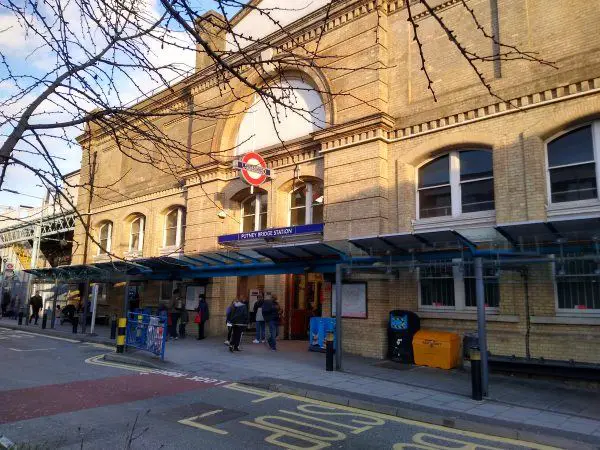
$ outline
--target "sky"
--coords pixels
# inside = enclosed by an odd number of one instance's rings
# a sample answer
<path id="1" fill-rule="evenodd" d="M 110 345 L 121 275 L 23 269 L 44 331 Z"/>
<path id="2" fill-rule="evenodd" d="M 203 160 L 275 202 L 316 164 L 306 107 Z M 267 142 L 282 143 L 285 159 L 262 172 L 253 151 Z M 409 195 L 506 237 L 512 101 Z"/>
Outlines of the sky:
<path id="1" fill-rule="evenodd" d="M 55 66 L 55 57 L 53 53 L 40 48 L 40 41 L 34 36 L 25 34 L 14 17 L 0 7 L 0 48 L 8 60 L 13 71 L 22 75 L 39 75 L 46 72 Z M 8 206 L 15 207 L 22 205 L 36 206 L 41 204 L 45 191 L 37 177 L 22 166 L 12 166 L 8 167 L 3 188 L 18 191 L 20 195 L 0 190 L 0 208 Z M 55 157 L 54 161 L 64 174 L 79 169 L 81 161 L 81 150 L 78 145 L 69 144 L 59 139 L 48 137 L 45 142 L 50 151 Z M 190 51 L 155 48 L 153 59 L 159 63 L 185 63 L 192 67 L 196 56 Z M 40 110 L 45 114 L 39 119 L 46 123 L 52 120 L 60 120 L 61 114 L 50 114 L 54 108 L 41 105 Z M 35 167 L 41 167 L 44 163 L 40 156 L 21 153 L 18 156 Z M 0 82 L 0 99 L 5 98 L 15 92 L 16 86 Z M 211 0 L 194 0 L 199 11 L 216 9 L 215 3 Z M 71 141 L 81 133 L 81 129 L 72 128 L 64 131 Z M 158 0 L 148 0 L 148 7 L 157 14 L 160 10 Z M 132 100 L 140 94 L 132 89 L 130 93 L 124 92 L 125 98 L 129 93 Z M 36 97 L 32 94 L 21 103 L 26 105 Z M 150 86 L 146 79 L 143 86 Z M 7 130 L 3 128 L 2 135 L 6 134 Z M 0 142 L 4 139 L 0 135 Z"/>

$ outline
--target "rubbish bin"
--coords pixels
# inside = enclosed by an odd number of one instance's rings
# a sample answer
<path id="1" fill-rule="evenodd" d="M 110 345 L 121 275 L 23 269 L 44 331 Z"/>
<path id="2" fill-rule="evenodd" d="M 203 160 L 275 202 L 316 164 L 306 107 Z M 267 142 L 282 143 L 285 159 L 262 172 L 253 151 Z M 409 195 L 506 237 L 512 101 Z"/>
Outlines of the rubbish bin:
<path id="1" fill-rule="evenodd" d="M 413 344 L 415 364 L 419 365 L 445 369 L 450 369 L 458 366 L 460 358 L 460 343 L 459 336 L 454 333 L 424 330 L 420 330 L 413 336 Z"/>
<path id="2" fill-rule="evenodd" d="M 388 358 L 403 363 L 414 363 L 412 340 L 414 335 L 420 328 L 420 319 L 417 314 L 411 311 L 399 310 L 394 310 L 389 312 L 388 331 Z"/>
<path id="3" fill-rule="evenodd" d="M 463 349 L 462 356 L 464 361 L 470 360 L 470 349 L 473 347 L 478 347 L 479 345 L 478 332 L 468 332 L 464 334 L 462 344 Z"/>
<path id="4" fill-rule="evenodd" d="M 325 340 L 328 332 L 332 331 L 334 335 L 334 347 L 335 349 L 336 331 L 336 319 L 332 318 L 312 317 L 310 320 L 310 330 L 309 351 L 325 352 L 326 348 L 326 342 Z"/>

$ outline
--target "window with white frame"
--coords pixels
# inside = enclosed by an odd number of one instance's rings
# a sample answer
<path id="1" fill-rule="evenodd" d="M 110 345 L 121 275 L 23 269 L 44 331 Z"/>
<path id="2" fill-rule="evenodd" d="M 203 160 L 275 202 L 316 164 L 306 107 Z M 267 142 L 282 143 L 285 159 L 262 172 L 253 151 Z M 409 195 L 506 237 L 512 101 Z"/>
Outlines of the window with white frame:
<path id="1" fill-rule="evenodd" d="M 143 248 L 145 220 L 145 216 L 137 216 L 131 221 L 130 228 L 129 248 L 129 252 L 141 252 Z"/>
<path id="2" fill-rule="evenodd" d="M 106 222 L 100 227 L 99 232 L 99 242 L 98 255 L 105 255 L 111 252 L 112 230 L 112 222 Z"/>
<path id="3" fill-rule="evenodd" d="M 319 182 L 305 182 L 290 193 L 290 226 L 318 223 L 323 223 L 324 195 L 323 184 Z"/>
<path id="4" fill-rule="evenodd" d="M 597 155 L 600 150 L 600 120 L 570 131 L 547 143 L 548 178 L 548 184 L 550 195 L 550 203 L 556 203 L 598 199 L 597 185 L 598 173 Z"/>
<path id="5" fill-rule="evenodd" d="M 241 203 L 241 232 L 259 231 L 267 228 L 268 200 L 268 195 L 258 193 L 249 197 Z"/>
<path id="6" fill-rule="evenodd" d="M 185 212 L 183 208 L 177 207 L 169 211 L 165 216 L 163 244 L 164 247 L 181 247 L 183 242 L 185 222 Z"/>
<path id="7" fill-rule="evenodd" d="M 600 310 L 600 264 L 593 260 L 587 259 L 569 259 L 567 260 L 557 260 L 554 264 L 554 275 L 557 307 L 559 311 L 566 312 L 593 312 L 598 313 Z"/>
<path id="8" fill-rule="evenodd" d="M 468 261 L 463 264 L 459 260 L 428 264 L 418 268 L 419 292 L 419 305 L 421 309 L 452 310 L 467 310 L 477 308 L 473 262 Z M 499 276 L 495 268 L 484 266 L 483 271 L 485 302 L 486 307 L 492 309 L 498 308 L 500 300 L 499 285 Z"/>
<path id="9" fill-rule="evenodd" d="M 431 161 L 418 169 L 418 211 L 420 219 L 449 216 L 457 217 L 462 214 L 494 210 L 495 206 L 494 198 L 493 165 L 492 153 L 486 150 L 476 149 L 464 149 L 450 152 Z"/>

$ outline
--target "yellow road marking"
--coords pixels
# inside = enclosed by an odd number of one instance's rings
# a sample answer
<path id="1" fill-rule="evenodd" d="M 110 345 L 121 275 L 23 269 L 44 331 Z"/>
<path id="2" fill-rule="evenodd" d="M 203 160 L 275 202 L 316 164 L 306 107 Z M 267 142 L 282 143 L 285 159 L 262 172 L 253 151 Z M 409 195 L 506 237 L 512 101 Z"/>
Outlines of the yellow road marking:
<path id="1" fill-rule="evenodd" d="M 334 404 L 295 395 L 280 393 L 280 397 L 291 399 L 303 403 L 308 403 L 333 409 L 345 411 L 359 415 L 371 417 L 403 424 L 409 425 L 456 435 L 478 439 L 485 441 L 500 443 L 519 446 L 529 449 L 542 450 L 560 450 L 555 447 L 503 437 L 482 434 L 474 432 L 441 426 L 395 416 L 355 408 L 347 406 Z M 262 397 L 269 397 L 273 393 L 259 388 L 247 388 L 233 383 L 222 387 L 256 395 Z M 244 425 L 252 423 L 244 421 Z M 256 426 L 256 423 L 251 426 Z"/>
<path id="2" fill-rule="evenodd" d="M 148 368 L 142 368 L 130 365 L 120 363 L 116 362 L 110 362 L 103 359 L 104 355 L 100 355 L 92 357 L 86 359 L 85 363 L 116 368 L 128 370 L 140 373 L 155 373 L 159 370 Z"/>
<path id="3" fill-rule="evenodd" d="M 223 411 L 219 409 L 202 414 L 198 416 L 191 417 L 186 419 L 179 420 L 178 423 L 185 425 L 191 426 L 196 428 L 211 432 L 216 434 L 225 435 L 229 434 L 228 431 L 223 430 L 206 425 L 196 422 L 196 420 L 202 418 L 207 417 Z"/>
<path id="4" fill-rule="evenodd" d="M 99 348 L 103 349 L 114 350 L 115 346 L 110 346 L 105 344 L 97 343 L 86 343 L 85 345 L 90 347 Z"/>

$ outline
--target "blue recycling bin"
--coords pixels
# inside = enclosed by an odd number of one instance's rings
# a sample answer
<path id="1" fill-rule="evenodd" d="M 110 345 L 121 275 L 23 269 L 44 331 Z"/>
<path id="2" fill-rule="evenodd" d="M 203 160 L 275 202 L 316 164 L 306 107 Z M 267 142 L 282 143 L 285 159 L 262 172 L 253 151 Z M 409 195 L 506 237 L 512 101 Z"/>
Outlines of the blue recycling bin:
<path id="1" fill-rule="evenodd" d="M 333 331 L 334 341 L 334 349 L 337 337 L 336 328 L 336 319 L 332 318 L 312 317 L 310 320 L 310 328 L 309 351 L 325 352 L 326 336 L 329 331 Z"/>

